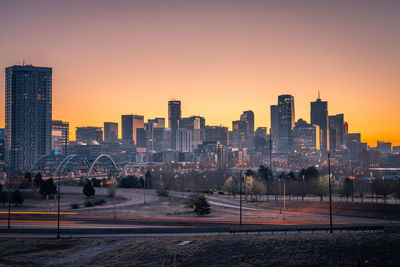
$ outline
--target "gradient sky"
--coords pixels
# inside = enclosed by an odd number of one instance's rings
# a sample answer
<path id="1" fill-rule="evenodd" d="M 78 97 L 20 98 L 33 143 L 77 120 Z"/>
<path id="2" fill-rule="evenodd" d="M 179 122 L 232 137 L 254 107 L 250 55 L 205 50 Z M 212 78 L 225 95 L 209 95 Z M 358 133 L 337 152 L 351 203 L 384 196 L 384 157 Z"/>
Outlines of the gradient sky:
<path id="1" fill-rule="evenodd" d="M 0 66 L 3 72 L 0 76 L 1 95 L 0 127 L 4 127 L 4 67 L 23 63 L 53 67 L 53 118 L 70 122 L 71 138 L 75 138 L 75 126 L 103 126 L 104 121 L 120 122 L 121 114 L 130 113 L 144 115 L 146 119 L 157 117 L 167 117 L 167 101 L 173 98 L 182 100 L 182 116 L 199 115 L 204 116 L 208 125 L 222 124 L 231 127 L 231 121 L 238 119 L 243 110 L 254 110 L 256 126 L 270 126 L 270 105 L 276 103 L 278 94 L 291 94 L 295 97 L 296 119 L 310 120 L 310 101 L 315 101 L 319 89 L 323 100 L 328 100 L 329 114 L 344 113 L 350 132 L 361 132 L 363 140 L 375 147 L 377 140 L 391 141 L 400 146 L 400 1 L 298 1 L 205 1 L 163 1 L 37 1 L 1 0 L 0 5 Z"/>

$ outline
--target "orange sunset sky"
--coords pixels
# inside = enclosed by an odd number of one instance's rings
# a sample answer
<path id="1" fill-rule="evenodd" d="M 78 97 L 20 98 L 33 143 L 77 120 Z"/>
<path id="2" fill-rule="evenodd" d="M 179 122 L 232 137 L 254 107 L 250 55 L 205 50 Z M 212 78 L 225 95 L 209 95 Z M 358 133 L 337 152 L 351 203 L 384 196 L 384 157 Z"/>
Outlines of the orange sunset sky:
<path id="1" fill-rule="evenodd" d="M 166 1 L 91 1 L 0 1 L 0 66 L 2 70 L 0 77 L 0 127 L 4 127 L 4 67 L 24 63 L 53 68 L 53 118 L 70 122 L 71 139 L 75 139 L 75 126 L 103 126 L 104 121 L 120 122 L 122 114 L 130 113 L 144 115 L 146 119 L 157 117 L 167 117 L 167 101 L 173 98 L 182 100 L 182 116 L 199 115 L 206 117 L 206 124 L 231 126 L 231 120 L 237 120 L 242 112 L 249 109 L 254 110 L 256 126 L 270 126 L 270 104 L 276 104 L 278 94 L 291 94 L 295 97 L 296 120 L 300 118 L 310 121 L 310 102 L 315 100 L 320 89 L 322 99 L 328 101 L 329 115 L 344 113 L 350 132 L 361 132 L 363 141 L 374 147 L 377 140 L 392 141 L 395 146 L 400 144 L 400 1 L 258 1 L 254 0 L 242 1 Z"/>

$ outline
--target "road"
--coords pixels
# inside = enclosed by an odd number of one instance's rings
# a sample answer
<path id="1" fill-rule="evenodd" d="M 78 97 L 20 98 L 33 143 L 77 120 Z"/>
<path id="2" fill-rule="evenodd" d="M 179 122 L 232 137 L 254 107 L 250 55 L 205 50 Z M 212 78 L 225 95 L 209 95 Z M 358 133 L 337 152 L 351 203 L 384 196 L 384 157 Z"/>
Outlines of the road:
<path id="1" fill-rule="evenodd" d="M 158 233 L 162 234 L 184 232 L 217 232 L 239 224 L 239 203 L 217 196 L 206 196 L 212 207 L 217 206 L 231 211 L 232 216 L 225 218 L 211 216 L 207 217 L 180 216 L 162 217 L 158 216 L 154 218 L 148 217 L 120 217 L 98 216 L 94 217 L 86 216 L 84 212 L 87 208 L 62 212 L 60 224 L 64 234 L 68 233 L 82 234 L 86 233 L 95 234 L 119 234 L 114 231 L 125 231 L 125 233 Z M 329 215 L 296 212 L 281 213 L 277 210 L 243 205 L 243 224 L 248 226 L 269 227 L 296 227 L 300 225 L 304 227 L 309 225 L 326 227 L 329 223 Z M 57 227 L 57 213 L 38 212 L 24 213 L 12 213 L 11 225 L 15 232 L 28 230 L 34 233 L 49 234 L 45 231 L 54 231 Z M 355 225 L 400 225 L 400 221 L 392 221 L 369 218 L 333 216 L 334 226 Z M 128 208 L 134 205 L 144 204 L 144 195 L 142 191 L 122 190 L 117 193 L 129 200 L 115 205 L 120 209 Z M 7 235 L 7 212 L 1 212 L 0 217 L 0 235 Z M 146 197 L 147 203 L 158 200 L 154 190 L 147 190 Z M 177 197 L 188 197 L 191 193 L 170 192 L 170 196 Z M 113 204 L 89 208 L 108 210 L 114 208 Z M 80 188 L 64 188 L 64 193 L 71 193 Z M 95 193 L 104 194 L 108 192 L 99 190 Z"/>

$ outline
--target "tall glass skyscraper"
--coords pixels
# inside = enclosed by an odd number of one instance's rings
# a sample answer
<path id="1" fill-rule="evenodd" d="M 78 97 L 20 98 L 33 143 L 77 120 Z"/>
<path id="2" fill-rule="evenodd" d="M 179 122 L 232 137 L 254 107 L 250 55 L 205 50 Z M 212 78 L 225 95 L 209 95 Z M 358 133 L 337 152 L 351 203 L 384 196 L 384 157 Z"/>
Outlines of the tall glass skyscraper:
<path id="1" fill-rule="evenodd" d="M 179 127 L 179 122 L 181 118 L 181 101 L 177 100 L 172 100 L 168 101 L 168 126 L 171 130 L 172 136 L 172 147 L 175 148 L 176 146 L 176 131 Z"/>
<path id="2" fill-rule="evenodd" d="M 328 105 L 327 101 L 321 101 L 321 100 L 318 94 L 318 98 L 315 102 L 311 102 L 311 124 L 315 124 L 319 126 L 320 127 L 321 135 L 320 134 L 321 140 L 321 152 L 325 152 L 329 150 L 329 130 L 328 109 Z"/>
<path id="3" fill-rule="evenodd" d="M 289 153 L 291 146 L 291 138 L 292 130 L 295 125 L 295 116 L 294 101 L 294 97 L 290 95 L 279 95 L 278 98 L 278 126 L 279 124 L 278 131 L 278 152 L 284 154 Z"/>
<path id="4" fill-rule="evenodd" d="M 31 166 L 40 156 L 51 153 L 52 137 L 52 69 L 44 67 L 36 67 L 29 65 L 12 66 L 5 69 L 5 109 L 6 147 L 6 161 L 9 170 L 19 170 L 23 171 L 28 170 Z"/>

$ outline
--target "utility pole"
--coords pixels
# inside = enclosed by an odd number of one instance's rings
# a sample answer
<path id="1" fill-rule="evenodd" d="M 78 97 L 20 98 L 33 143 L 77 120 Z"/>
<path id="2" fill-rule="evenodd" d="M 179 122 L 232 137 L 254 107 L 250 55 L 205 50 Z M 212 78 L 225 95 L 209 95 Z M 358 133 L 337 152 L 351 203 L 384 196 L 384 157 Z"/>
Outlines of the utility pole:
<path id="1" fill-rule="evenodd" d="M 58 217 L 57 221 L 58 219 L 57 234 L 57 239 L 60 239 L 60 197 L 61 185 L 60 172 L 58 175 Z"/>
<path id="2" fill-rule="evenodd" d="M 330 214 L 330 233 L 333 233 L 332 218 L 332 198 L 331 185 L 331 181 L 330 164 L 330 154 L 328 151 L 328 170 L 329 190 L 329 198 Z"/>
<path id="3" fill-rule="evenodd" d="M 240 170 L 239 178 L 240 182 L 240 225 L 242 225 L 242 170 Z"/>

